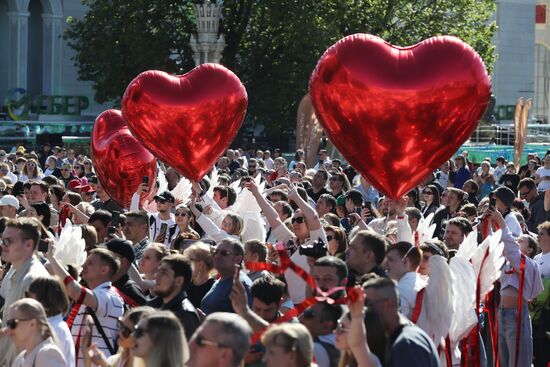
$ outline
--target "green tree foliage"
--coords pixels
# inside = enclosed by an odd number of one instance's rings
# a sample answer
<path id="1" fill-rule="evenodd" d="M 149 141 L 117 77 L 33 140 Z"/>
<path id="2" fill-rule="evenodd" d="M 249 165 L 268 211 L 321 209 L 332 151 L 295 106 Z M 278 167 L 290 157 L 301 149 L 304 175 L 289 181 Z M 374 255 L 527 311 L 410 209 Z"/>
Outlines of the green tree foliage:
<path id="1" fill-rule="evenodd" d="M 495 60 L 494 48 L 491 42 L 496 26 L 489 20 L 495 9 L 493 0 L 225 0 L 223 10 L 222 31 L 226 36 L 227 47 L 224 51 L 222 62 L 239 76 L 248 90 L 249 100 L 248 122 L 265 124 L 268 133 L 276 135 L 294 126 L 298 103 L 307 91 L 309 78 L 318 60 L 325 50 L 343 36 L 356 33 L 368 33 L 377 35 L 396 45 L 411 45 L 431 36 L 448 34 L 457 36 L 474 47 L 481 56 L 490 71 Z M 157 0 L 83 0 L 90 10 L 84 19 L 72 21 L 66 36 L 76 52 L 75 60 L 79 68 L 81 79 L 94 81 L 97 101 L 119 100 L 128 82 L 140 72 L 149 69 L 158 69 L 179 73 L 188 71 L 193 67 L 189 45 L 189 36 L 195 29 L 191 1 Z"/>

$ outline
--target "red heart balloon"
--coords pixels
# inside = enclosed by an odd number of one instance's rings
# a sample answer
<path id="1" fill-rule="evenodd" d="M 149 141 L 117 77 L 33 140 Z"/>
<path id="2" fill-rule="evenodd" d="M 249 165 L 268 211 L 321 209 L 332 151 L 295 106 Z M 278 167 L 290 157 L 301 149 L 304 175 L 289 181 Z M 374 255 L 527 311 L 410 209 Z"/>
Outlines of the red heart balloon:
<path id="1" fill-rule="evenodd" d="M 489 102 L 491 87 L 490 80 L 480 57 L 471 47 L 455 37 L 447 36 L 430 38 L 414 46 L 402 48 L 390 44 L 375 36 L 363 34 L 356 34 L 342 39 L 326 51 L 319 61 L 310 79 L 310 93 L 316 114 L 332 142 L 351 165 L 377 188 L 394 199 L 406 193 L 424 179 L 457 151 L 461 144 L 468 139 L 476 127 Z"/>
<path id="2" fill-rule="evenodd" d="M 229 146 L 237 133 L 244 119 L 248 101 L 246 90 L 236 75 L 221 65 L 215 64 L 202 64 L 183 76 L 173 76 L 160 71 L 146 71 L 135 78 L 127 88 L 122 101 L 122 112 L 132 132 L 140 142 L 150 150 L 153 154 L 189 179 L 200 180 Z"/>
<path id="3" fill-rule="evenodd" d="M 110 109 L 102 113 L 96 118 L 91 137 L 91 148 L 94 167 L 103 188 L 122 208 L 130 208 L 131 199 L 141 183 L 144 176 L 149 176 L 148 194 L 141 196 L 140 201 L 150 200 L 155 193 L 154 187 L 157 176 L 157 160 L 131 133 L 119 110 Z"/>

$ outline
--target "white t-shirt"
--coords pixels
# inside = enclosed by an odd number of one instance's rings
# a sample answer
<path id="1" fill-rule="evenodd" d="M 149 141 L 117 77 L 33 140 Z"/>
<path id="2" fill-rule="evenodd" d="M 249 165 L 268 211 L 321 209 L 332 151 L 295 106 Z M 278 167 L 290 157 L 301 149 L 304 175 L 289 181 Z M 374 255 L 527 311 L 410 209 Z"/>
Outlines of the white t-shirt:
<path id="1" fill-rule="evenodd" d="M 426 281 L 422 279 L 418 273 L 414 272 L 408 272 L 400 279 L 397 285 L 399 296 L 400 306 L 399 310 L 403 315 L 409 319 L 411 319 L 416 302 L 416 297 L 418 292 L 427 285 Z"/>
<path id="2" fill-rule="evenodd" d="M 110 342 L 111 346 L 114 346 L 117 336 L 117 321 L 119 317 L 123 316 L 124 312 L 124 301 L 111 286 L 111 282 L 104 282 L 92 290 L 97 302 L 97 308 L 95 311 L 97 318 L 101 325 Z M 84 317 L 87 307 L 86 305 L 80 305 L 79 310 L 72 326 L 71 332 L 75 345 L 80 334 L 80 346 L 85 333 L 86 326 L 84 321 Z M 95 343 L 98 347 L 107 357 L 111 355 L 101 335 L 95 326 L 92 332 L 92 343 Z M 79 346 L 78 357 L 78 361 L 77 366 L 84 366 L 84 362 L 82 354 L 82 348 Z"/>
<path id="3" fill-rule="evenodd" d="M 290 269 L 285 272 L 285 278 L 287 282 L 289 295 L 295 305 L 305 300 L 306 294 L 306 282 Z M 275 236 L 278 242 L 282 242 L 286 245 L 288 241 L 294 238 L 294 234 L 283 224 L 281 224 L 271 232 L 275 234 Z M 307 272 L 310 273 L 310 268 L 307 262 L 307 257 L 299 254 L 299 250 L 296 250 L 289 259 Z M 310 239 L 315 241 L 321 239 L 325 243 L 327 242 L 325 231 L 321 228 L 314 231 L 310 231 Z"/>
<path id="4" fill-rule="evenodd" d="M 541 276 L 544 278 L 550 278 L 550 252 L 544 254 L 541 253 L 535 256 L 534 259 L 539 265 Z"/>
<path id="5" fill-rule="evenodd" d="M 507 227 L 511 233 L 514 238 L 518 237 L 522 234 L 522 230 L 519 222 L 516 217 L 513 213 L 509 213 L 505 218 L 505 222 Z"/>
<path id="6" fill-rule="evenodd" d="M 54 333 L 56 337 L 57 344 L 64 356 L 68 367 L 75 367 L 76 363 L 75 358 L 75 347 L 72 336 L 67 324 L 63 319 L 62 315 L 61 314 L 47 318 L 51 326 Z"/>
<path id="7" fill-rule="evenodd" d="M 549 189 L 550 189 L 550 179 L 545 179 L 547 180 L 541 180 L 537 188 L 539 192 L 543 192 Z M 539 175 L 541 179 L 550 177 L 550 169 L 547 169 L 543 167 L 539 167 L 536 171 L 536 175 L 537 173 Z"/>
<path id="8" fill-rule="evenodd" d="M 170 247 L 170 229 L 176 225 L 174 215 L 170 213 L 170 218 L 167 220 L 161 220 L 158 214 L 153 215 L 154 221 L 150 226 L 150 235 L 149 237 L 151 242 L 159 242 L 157 240 L 163 230 L 165 231 L 164 236 L 164 241 L 161 242 L 167 247 Z M 165 225 L 165 229 L 163 229 L 163 224 Z"/>

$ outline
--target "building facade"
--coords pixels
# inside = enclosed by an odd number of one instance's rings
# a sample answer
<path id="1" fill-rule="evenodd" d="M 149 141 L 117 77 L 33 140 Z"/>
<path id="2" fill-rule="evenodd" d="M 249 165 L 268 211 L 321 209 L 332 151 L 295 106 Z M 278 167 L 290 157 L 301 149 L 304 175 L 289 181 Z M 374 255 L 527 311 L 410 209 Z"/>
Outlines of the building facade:
<path id="1" fill-rule="evenodd" d="M 67 25 L 66 21 L 69 16 L 81 18 L 86 14 L 86 8 L 78 0 L 0 0 L 0 102 L 4 105 L 9 92 L 13 95 L 16 88 L 18 97 L 25 92 L 32 103 L 49 103 L 46 97 L 37 102 L 35 96 L 58 96 L 58 98 L 51 101 L 57 110 L 52 112 L 67 112 L 75 118 L 79 116 L 97 116 L 104 108 L 94 102 L 92 85 L 78 80 L 78 73 L 73 61 L 74 52 L 61 37 Z M 60 96 L 81 97 L 78 101 L 74 98 L 62 99 Z M 57 108 L 64 103 L 64 109 Z"/>

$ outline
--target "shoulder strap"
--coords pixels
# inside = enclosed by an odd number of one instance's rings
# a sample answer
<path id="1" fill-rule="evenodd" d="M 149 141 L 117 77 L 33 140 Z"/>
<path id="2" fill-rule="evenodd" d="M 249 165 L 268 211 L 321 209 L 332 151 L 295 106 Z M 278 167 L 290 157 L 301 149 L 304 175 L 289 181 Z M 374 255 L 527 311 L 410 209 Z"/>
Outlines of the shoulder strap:
<path id="1" fill-rule="evenodd" d="M 127 295 L 123 293 L 117 288 L 113 286 L 114 287 L 111 287 L 123 300 L 130 308 L 138 307 L 139 305 L 134 299 Z"/>
<path id="2" fill-rule="evenodd" d="M 522 320 L 523 294 L 524 286 L 524 275 L 526 267 L 526 258 L 524 254 L 521 254 L 519 274 L 519 280 L 518 303 L 518 309 L 516 329 L 516 341 L 515 362 L 515 366 L 517 367 L 519 362 L 519 355 L 520 343 Z"/>
<path id="3" fill-rule="evenodd" d="M 94 321 L 96 327 L 101 336 L 105 343 L 111 355 L 114 355 L 116 352 L 115 348 L 113 348 L 100 323 L 94 310 L 89 307 L 87 307 L 87 313 L 89 313 L 92 317 Z"/>
<path id="4" fill-rule="evenodd" d="M 411 321 L 416 324 L 420 315 L 421 312 L 425 288 L 422 288 L 422 289 L 418 291 L 416 297 L 415 306 L 413 310 L 413 313 Z"/>

